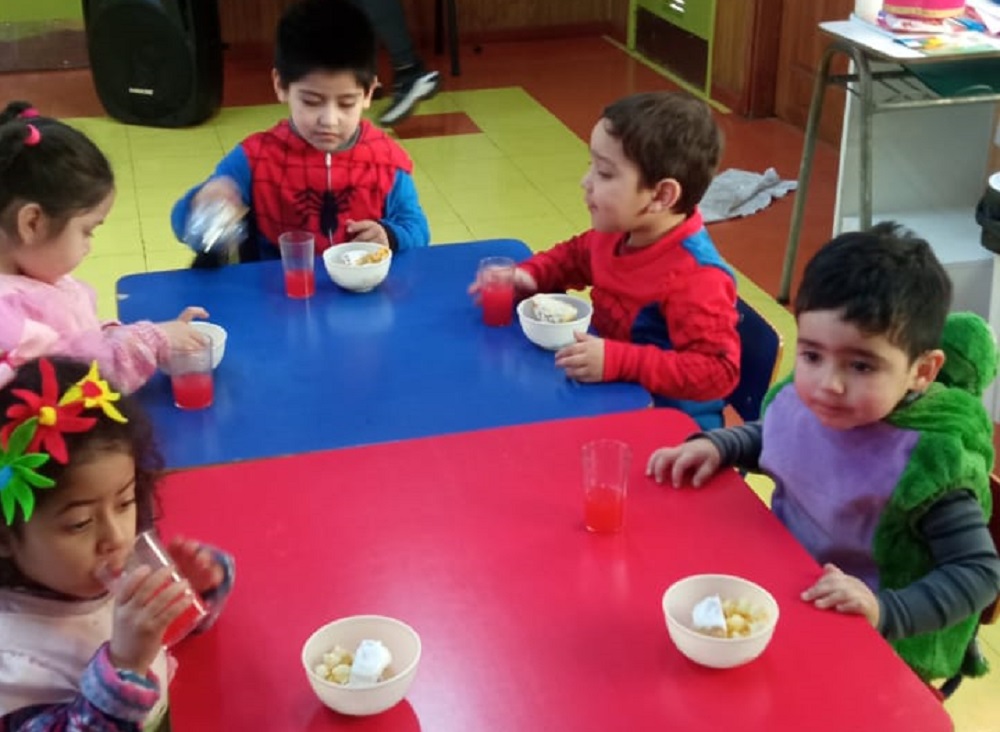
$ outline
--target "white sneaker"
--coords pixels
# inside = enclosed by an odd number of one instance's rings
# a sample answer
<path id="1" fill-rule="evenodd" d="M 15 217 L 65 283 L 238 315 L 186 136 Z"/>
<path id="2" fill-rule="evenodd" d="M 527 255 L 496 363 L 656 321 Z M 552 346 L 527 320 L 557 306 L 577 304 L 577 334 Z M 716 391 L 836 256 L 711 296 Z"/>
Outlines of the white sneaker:
<path id="1" fill-rule="evenodd" d="M 392 101 L 386 110 L 379 118 L 379 124 L 386 126 L 393 126 L 410 115 L 420 101 L 433 97 L 438 91 L 441 81 L 439 72 L 431 71 L 417 75 L 406 81 L 400 83 L 395 89 Z"/>

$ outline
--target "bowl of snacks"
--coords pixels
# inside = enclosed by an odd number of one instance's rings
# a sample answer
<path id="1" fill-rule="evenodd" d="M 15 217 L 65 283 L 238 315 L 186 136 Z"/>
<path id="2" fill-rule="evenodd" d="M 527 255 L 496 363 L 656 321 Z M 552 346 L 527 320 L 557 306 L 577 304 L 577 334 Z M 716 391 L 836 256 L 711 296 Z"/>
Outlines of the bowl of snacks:
<path id="1" fill-rule="evenodd" d="M 591 303 L 579 297 L 567 294 L 543 294 L 539 293 L 522 301 L 517 305 L 517 313 L 520 325 L 526 337 L 535 344 L 547 350 L 557 350 L 574 342 L 574 332 L 586 332 L 589 327 L 593 311 Z"/>
<path id="2" fill-rule="evenodd" d="M 375 615 L 360 615 L 342 618 L 321 627 L 310 636 L 303 646 L 301 657 L 308 681 L 322 703 L 341 714 L 356 716 L 374 715 L 389 709 L 404 698 L 415 677 L 421 654 L 421 639 L 412 627 L 396 619 Z"/>
<path id="3" fill-rule="evenodd" d="M 370 291 L 380 284 L 388 274 L 392 258 L 392 253 L 389 247 L 371 242 L 356 241 L 333 246 L 323 252 L 323 261 L 328 274 L 334 283 L 347 290 L 360 293 Z"/>
<path id="4" fill-rule="evenodd" d="M 729 668 L 745 664 L 757 658 L 766 648 L 773 634 L 779 615 L 779 605 L 769 592 L 755 583 L 737 576 L 717 574 L 692 575 L 677 581 L 666 590 L 662 599 L 662 605 L 670 638 L 682 654 L 696 663 L 713 668 Z"/>
<path id="5" fill-rule="evenodd" d="M 212 368 L 214 369 L 218 367 L 222 360 L 225 352 L 227 337 L 227 331 L 221 326 L 207 321 L 195 320 L 189 323 L 196 331 L 211 338 L 212 346 Z M 164 363 L 161 363 L 160 368 L 165 374 L 170 375 L 170 369 L 168 364 L 164 358 Z"/>

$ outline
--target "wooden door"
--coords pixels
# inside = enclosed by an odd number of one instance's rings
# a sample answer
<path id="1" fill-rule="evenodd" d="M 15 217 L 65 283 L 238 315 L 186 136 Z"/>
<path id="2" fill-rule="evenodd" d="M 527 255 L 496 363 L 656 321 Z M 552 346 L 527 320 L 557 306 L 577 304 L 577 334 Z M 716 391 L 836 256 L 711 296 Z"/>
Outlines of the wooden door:
<path id="1" fill-rule="evenodd" d="M 752 117 L 772 116 L 775 112 L 775 94 L 781 24 L 782 6 L 793 0 L 718 0 L 715 30 L 715 42 L 713 54 L 713 97 L 741 115 Z"/>
<path id="2" fill-rule="evenodd" d="M 854 0 L 793 0 L 784 2 L 781 32 L 775 109 L 777 116 L 799 127 L 805 127 L 816 73 L 826 41 L 817 27 L 821 21 L 847 19 L 854 8 Z M 820 130 L 820 139 L 839 144 L 844 104 L 844 91 L 836 88 L 828 88 Z M 846 70 L 846 63 L 837 59 L 841 71 Z"/>

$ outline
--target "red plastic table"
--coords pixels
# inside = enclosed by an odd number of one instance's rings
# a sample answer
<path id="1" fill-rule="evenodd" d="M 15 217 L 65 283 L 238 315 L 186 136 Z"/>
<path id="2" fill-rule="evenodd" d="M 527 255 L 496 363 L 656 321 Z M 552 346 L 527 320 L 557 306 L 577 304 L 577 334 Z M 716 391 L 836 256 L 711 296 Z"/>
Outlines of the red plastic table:
<path id="1" fill-rule="evenodd" d="M 459 732 L 705 730 L 933 732 L 952 728 L 940 704 L 863 619 L 814 609 L 797 598 L 820 570 L 734 472 L 727 472 L 701 491 L 660 487 L 644 477 L 645 462 L 653 447 L 681 441 L 694 427 L 681 413 L 659 409 L 494 429 L 191 470 L 170 475 L 162 491 L 165 533 L 180 532 L 225 547 L 238 558 L 236 589 L 216 627 L 176 648 L 181 667 L 171 688 L 173 724 L 180 730 L 318 730 Z M 342 717 L 322 706 L 305 681 L 300 648 L 313 629 L 337 617 L 364 613 L 388 614 L 409 622 L 423 637 L 423 659 L 407 700 L 382 715 L 360 719 Z M 660 595 L 673 580 L 697 572 L 738 573 L 767 587 L 780 603 L 781 617 L 772 643 L 761 657 L 745 667 L 722 671 L 699 667 L 680 655 L 667 637 Z M 624 533 L 609 536 L 591 535 L 582 526 L 580 444 L 598 436 L 629 441 L 634 451 Z"/>

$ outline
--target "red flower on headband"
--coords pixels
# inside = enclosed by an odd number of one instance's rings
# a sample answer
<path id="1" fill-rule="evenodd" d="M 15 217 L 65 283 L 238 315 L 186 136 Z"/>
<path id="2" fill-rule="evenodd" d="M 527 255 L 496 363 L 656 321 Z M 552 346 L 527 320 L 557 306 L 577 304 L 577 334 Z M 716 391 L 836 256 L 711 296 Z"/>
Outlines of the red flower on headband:
<path id="1" fill-rule="evenodd" d="M 38 453 L 40 448 L 59 462 L 65 464 L 69 458 L 63 434 L 85 432 L 96 424 L 96 418 L 79 416 L 87 404 L 82 400 L 61 404 L 55 373 L 51 363 L 46 359 L 39 359 L 39 368 L 42 379 L 41 390 L 38 394 L 25 389 L 12 389 L 12 393 L 25 403 L 11 405 L 5 414 L 10 420 L 0 431 L 0 443 L 7 445 L 13 431 L 21 424 L 37 416 L 37 428 L 25 452 Z"/>

